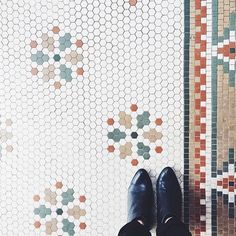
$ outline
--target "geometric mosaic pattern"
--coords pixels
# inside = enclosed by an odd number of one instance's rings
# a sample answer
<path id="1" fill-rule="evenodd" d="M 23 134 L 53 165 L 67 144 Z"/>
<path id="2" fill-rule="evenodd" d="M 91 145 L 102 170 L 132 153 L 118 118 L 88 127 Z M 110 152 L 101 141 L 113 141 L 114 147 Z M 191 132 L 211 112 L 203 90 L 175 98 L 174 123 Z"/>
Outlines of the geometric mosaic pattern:
<path id="1" fill-rule="evenodd" d="M 113 153 L 117 148 L 119 151 L 119 158 L 124 159 L 131 156 L 132 157 L 137 156 L 147 160 L 152 156 L 156 156 L 155 153 L 161 153 L 163 150 L 161 146 L 161 142 L 162 134 L 158 128 L 162 123 L 162 119 L 158 118 L 153 121 L 148 111 L 139 111 L 137 104 L 132 104 L 130 107 L 130 112 L 120 111 L 118 115 L 113 118 L 108 118 L 107 123 L 109 127 L 107 136 L 109 140 L 109 145 L 107 149 L 109 153 Z M 133 157 L 131 163 L 134 167 L 138 164 L 138 160 Z"/>
<path id="2" fill-rule="evenodd" d="M 235 83 L 236 75 L 236 0 L 158 0 L 101 0 L 49 1 L 41 0 L 2 0 L 0 7 L 0 221 L 0 235 L 105 235 L 116 235 L 120 227 L 126 223 L 127 188 L 132 177 L 138 168 L 146 168 L 154 181 L 164 166 L 174 167 L 184 194 L 183 218 L 194 236 L 236 235 L 236 99 Z"/>
<path id="3" fill-rule="evenodd" d="M 41 225 L 44 224 L 45 232 L 48 235 L 52 235 L 55 233 L 62 236 L 64 232 L 71 236 L 75 235 L 75 224 L 78 225 L 81 230 L 83 230 L 86 228 L 86 224 L 80 219 L 86 215 L 86 212 L 83 205 L 87 198 L 83 195 L 77 197 L 77 195 L 73 189 L 64 187 L 62 182 L 57 182 L 52 188 L 48 188 L 44 190 L 44 196 L 40 198 L 40 195 L 34 195 L 33 199 L 35 203 L 35 207 L 34 212 L 35 216 L 35 220 L 34 224 L 35 228 L 41 228 Z"/>
<path id="4" fill-rule="evenodd" d="M 236 213 L 235 176 L 236 171 L 235 166 L 235 99 L 236 59 L 236 2 L 231 0 L 223 1 L 219 0 L 215 1 L 207 0 L 202 1 L 195 1 L 185 2 L 185 74 L 184 78 L 185 82 L 185 120 L 185 147 L 184 162 L 185 166 L 184 183 L 184 218 L 186 223 L 188 223 L 193 235 L 235 235 L 235 217 Z"/>

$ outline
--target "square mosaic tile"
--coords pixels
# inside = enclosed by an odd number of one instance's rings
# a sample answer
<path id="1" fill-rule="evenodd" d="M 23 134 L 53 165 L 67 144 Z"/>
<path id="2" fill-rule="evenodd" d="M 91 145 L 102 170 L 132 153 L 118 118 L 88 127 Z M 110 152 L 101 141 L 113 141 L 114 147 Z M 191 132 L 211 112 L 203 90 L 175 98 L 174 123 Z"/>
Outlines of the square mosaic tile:
<path id="1" fill-rule="evenodd" d="M 236 191 L 235 128 L 236 18 L 236 5 L 235 0 L 98 0 L 2 0 L 0 7 L 0 206 L 0 235 L 58 236 L 91 235 L 98 236 L 117 235 L 119 228 L 126 223 L 127 188 L 132 177 L 139 168 L 147 169 L 154 183 L 162 168 L 170 165 L 175 170 L 183 191 L 183 221 L 188 224 L 193 236 L 236 235 L 235 218 Z"/>

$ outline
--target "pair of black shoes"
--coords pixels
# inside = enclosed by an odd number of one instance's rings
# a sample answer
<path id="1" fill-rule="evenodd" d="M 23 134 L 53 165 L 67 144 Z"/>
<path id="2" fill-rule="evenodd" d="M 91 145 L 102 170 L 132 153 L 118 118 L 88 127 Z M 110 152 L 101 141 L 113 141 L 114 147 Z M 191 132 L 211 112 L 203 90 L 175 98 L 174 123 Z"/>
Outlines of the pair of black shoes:
<path id="1" fill-rule="evenodd" d="M 154 222 L 153 221 L 154 195 L 151 180 L 146 170 L 140 168 L 136 173 L 131 182 L 128 192 L 128 221 L 140 220 L 147 229 L 151 229 Z M 166 167 L 160 174 L 156 183 L 156 189 L 157 211 L 157 226 L 166 222 L 166 220 L 173 216 L 176 220 L 181 220 L 181 212 L 182 198 L 181 189 L 176 176 L 174 172 L 170 167 Z"/>

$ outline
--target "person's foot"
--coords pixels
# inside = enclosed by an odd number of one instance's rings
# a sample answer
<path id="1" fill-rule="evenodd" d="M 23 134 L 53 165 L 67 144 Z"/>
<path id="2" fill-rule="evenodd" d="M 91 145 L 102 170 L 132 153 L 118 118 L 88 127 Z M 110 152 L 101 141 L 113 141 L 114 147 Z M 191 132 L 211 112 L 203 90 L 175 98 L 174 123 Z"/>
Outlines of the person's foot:
<path id="1" fill-rule="evenodd" d="M 141 169 L 137 171 L 132 180 L 128 190 L 128 222 L 129 222 L 136 219 L 139 222 L 145 226 L 149 229 L 151 228 L 153 221 L 153 210 L 154 200 L 152 184 L 151 180 L 146 170 L 142 169 Z"/>
<path id="2" fill-rule="evenodd" d="M 173 217 L 174 217 L 179 220 L 181 220 L 181 215 L 182 195 L 180 185 L 174 172 L 171 167 L 167 167 L 163 169 L 158 178 L 156 185 L 157 208 L 157 225 L 162 224 L 160 223 L 165 223 Z"/>

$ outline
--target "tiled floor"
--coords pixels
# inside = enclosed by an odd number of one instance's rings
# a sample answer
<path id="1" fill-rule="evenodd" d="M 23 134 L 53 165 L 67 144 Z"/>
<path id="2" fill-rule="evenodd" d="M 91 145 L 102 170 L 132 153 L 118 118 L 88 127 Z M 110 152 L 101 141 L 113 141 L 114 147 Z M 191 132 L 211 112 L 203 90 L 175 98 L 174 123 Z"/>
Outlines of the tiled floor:
<path id="1" fill-rule="evenodd" d="M 63 236 L 86 235 L 100 236 L 117 235 L 118 230 L 126 221 L 127 188 L 134 173 L 140 168 L 147 168 L 154 182 L 163 167 L 168 165 L 174 168 L 181 184 L 184 198 L 183 218 L 195 236 L 236 235 L 235 206 L 236 173 L 235 152 L 236 147 L 235 98 L 236 44 L 236 0 L 122 0 L 2 0 L 0 7 L 0 183 L 0 235 L 36 236 L 41 235 Z"/>

